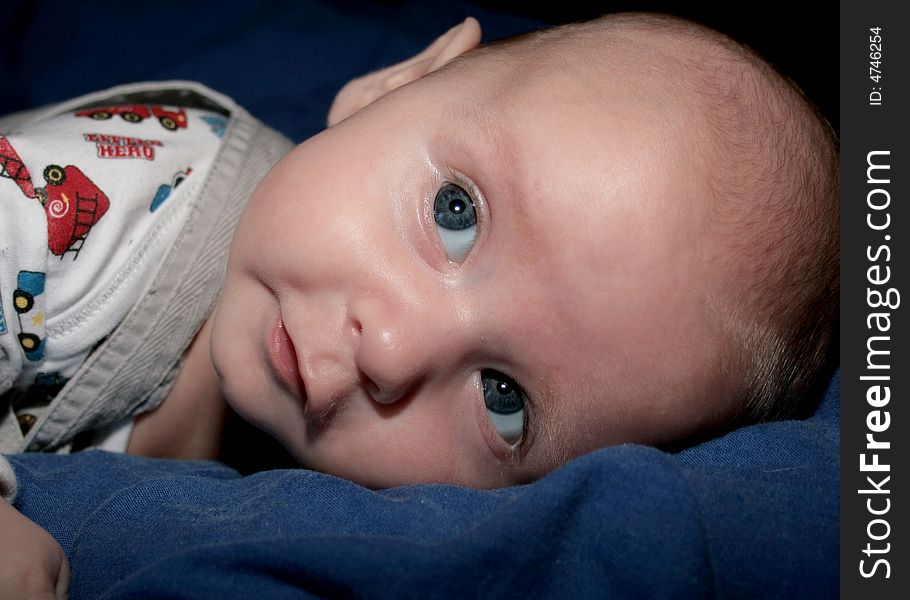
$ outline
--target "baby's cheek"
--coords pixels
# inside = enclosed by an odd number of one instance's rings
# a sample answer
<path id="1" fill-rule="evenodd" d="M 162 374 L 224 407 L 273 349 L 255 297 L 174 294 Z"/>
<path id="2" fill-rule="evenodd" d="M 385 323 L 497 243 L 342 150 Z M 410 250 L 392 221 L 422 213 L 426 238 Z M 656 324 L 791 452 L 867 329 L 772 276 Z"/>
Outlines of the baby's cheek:
<path id="1" fill-rule="evenodd" d="M 452 448 L 452 432 L 412 424 L 390 423 L 378 417 L 375 423 L 357 422 L 340 418 L 322 434 L 312 437 L 311 443 L 302 453 L 301 460 L 308 467 L 348 479 L 371 488 L 382 488 L 415 483 L 432 482 L 459 483 L 463 478 Z"/>

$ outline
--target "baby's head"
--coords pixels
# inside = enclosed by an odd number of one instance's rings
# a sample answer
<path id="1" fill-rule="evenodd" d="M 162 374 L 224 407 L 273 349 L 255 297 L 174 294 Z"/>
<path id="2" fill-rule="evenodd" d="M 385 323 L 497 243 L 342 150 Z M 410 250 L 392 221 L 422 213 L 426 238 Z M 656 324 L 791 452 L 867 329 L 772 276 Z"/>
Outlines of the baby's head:
<path id="1" fill-rule="evenodd" d="M 837 156 L 835 139 L 800 93 L 749 51 L 714 32 L 669 17 L 621 15 L 563 27 L 476 49 L 480 30 L 473 19 L 450 31 L 418 57 L 351 83 L 339 95 L 330 115 L 330 128 L 302 144 L 273 169 L 253 195 L 234 236 L 223 295 L 214 315 L 211 352 L 227 399 L 242 416 L 278 438 L 302 464 L 374 486 L 437 480 L 486 487 L 532 480 L 583 452 L 628 441 L 668 447 L 724 430 L 734 423 L 791 414 L 832 342 L 837 305 Z"/>

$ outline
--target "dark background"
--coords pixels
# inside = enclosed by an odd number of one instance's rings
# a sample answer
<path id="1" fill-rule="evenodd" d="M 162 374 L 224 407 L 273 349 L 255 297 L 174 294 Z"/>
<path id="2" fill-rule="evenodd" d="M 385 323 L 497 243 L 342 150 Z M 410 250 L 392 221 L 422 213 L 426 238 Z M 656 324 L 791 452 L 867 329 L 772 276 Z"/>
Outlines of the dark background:
<path id="1" fill-rule="evenodd" d="M 553 24 L 591 18 L 604 13 L 628 10 L 660 11 L 680 15 L 716 28 L 749 45 L 797 82 L 838 129 L 838 3 L 824 10 L 799 8 L 797 2 L 706 2 L 626 1 L 585 2 L 569 0 L 545 3 L 486 0 L 398 1 L 261 0 L 206 2 L 164 0 L 144 2 L 33 0 L 0 0 L 0 114 L 60 100 L 124 82 L 165 79 L 196 79 L 231 96 L 259 117 L 299 141 L 319 130 L 335 92 L 350 78 L 392 63 L 413 54 L 469 14 L 480 18 L 486 41 Z"/>

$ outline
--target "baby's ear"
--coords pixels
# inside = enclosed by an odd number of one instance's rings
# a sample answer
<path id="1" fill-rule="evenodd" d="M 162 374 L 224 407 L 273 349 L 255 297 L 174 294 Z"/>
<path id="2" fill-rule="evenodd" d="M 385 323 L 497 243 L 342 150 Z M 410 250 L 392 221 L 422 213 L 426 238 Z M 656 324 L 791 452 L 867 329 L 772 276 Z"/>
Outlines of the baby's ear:
<path id="1" fill-rule="evenodd" d="M 438 69 L 460 55 L 478 46 L 481 36 L 479 21 L 469 16 L 465 21 L 454 27 L 438 38 L 428 47 L 416 56 L 397 64 L 355 79 L 346 84 L 335 97 L 327 119 L 328 127 L 336 124 L 387 93 Z"/>

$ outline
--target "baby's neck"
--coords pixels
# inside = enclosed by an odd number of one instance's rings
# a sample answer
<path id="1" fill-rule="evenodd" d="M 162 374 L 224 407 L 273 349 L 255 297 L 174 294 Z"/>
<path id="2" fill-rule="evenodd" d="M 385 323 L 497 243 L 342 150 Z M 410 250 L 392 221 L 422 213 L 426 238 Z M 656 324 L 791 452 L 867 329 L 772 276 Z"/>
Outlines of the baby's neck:
<path id="1" fill-rule="evenodd" d="M 220 391 L 217 376 L 212 365 L 209 350 L 211 325 L 208 319 L 195 337 L 185 354 L 183 365 L 169 393 L 156 409 L 137 417 L 127 449 L 127 453 L 162 458 L 197 459 L 216 459 L 219 455 L 225 419 L 229 409 Z"/>

